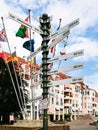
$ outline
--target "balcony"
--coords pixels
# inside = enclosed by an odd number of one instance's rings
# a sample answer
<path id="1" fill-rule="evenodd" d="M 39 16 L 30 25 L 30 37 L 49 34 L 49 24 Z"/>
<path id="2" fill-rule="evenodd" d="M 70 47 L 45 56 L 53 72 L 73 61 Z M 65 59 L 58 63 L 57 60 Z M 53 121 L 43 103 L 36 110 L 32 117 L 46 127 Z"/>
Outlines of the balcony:
<path id="1" fill-rule="evenodd" d="M 64 107 L 71 107 L 73 105 L 70 103 L 64 103 Z"/>
<path id="2" fill-rule="evenodd" d="M 72 96 L 64 96 L 64 99 L 68 99 L 72 100 Z"/>
<path id="3" fill-rule="evenodd" d="M 68 88 L 66 88 L 65 87 L 64 92 L 72 92 L 72 89 Z"/>

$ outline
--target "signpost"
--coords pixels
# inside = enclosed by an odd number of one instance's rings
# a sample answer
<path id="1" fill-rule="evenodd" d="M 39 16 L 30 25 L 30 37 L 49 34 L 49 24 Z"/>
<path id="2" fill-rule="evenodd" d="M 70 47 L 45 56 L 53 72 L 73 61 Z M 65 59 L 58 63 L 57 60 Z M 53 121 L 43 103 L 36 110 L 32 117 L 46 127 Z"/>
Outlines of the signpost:
<path id="1" fill-rule="evenodd" d="M 38 33 L 41 33 L 41 30 L 37 28 L 33 25 L 32 24 L 25 21 L 19 17 L 14 14 L 10 12 L 9 11 L 9 15 L 8 13 L 9 18 L 19 23 L 24 25 L 29 28 Z"/>
<path id="2" fill-rule="evenodd" d="M 48 45 L 48 50 L 52 47 L 53 47 L 58 43 L 64 39 L 64 38 L 70 34 L 70 29 L 74 27 L 79 24 L 79 19 L 77 19 L 67 25 L 63 27 L 55 32 L 49 35 L 51 36 L 47 37 L 52 40 L 50 40 L 50 45 Z M 38 49 L 34 51 L 31 55 L 26 58 L 29 59 L 31 58 L 29 57 L 34 57 L 41 51 L 41 47 L 38 48 Z"/>
<path id="3" fill-rule="evenodd" d="M 79 18 L 66 25 L 60 29 L 56 31 L 53 33 L 51 33 L 49 37 L 52 38 L 56 37 L 56 36 L 60 35 L 74 27 L 79 24 Z"/>
<path id="4" fill-rule="evenodd" d="M 65 55 L 57 57 L 54 57 L 54 58 L 47 61 L 49 63 L 51 63 L 63 60 L 73 58 L 80 56 L 82 56 L 84 54 L 84 50 L 82 49 L 83 50 L 79 50 Z M 72 66 L 64 67 L 66 68 L 61 68 L 57 70 L 54 70 L 47 73 L 49 74 L 56 73 L 60 72 L 69 71 L 77 69 L 82 69 L 83 67 L 83 63 L 79 64 L 77 64 Z M 42 67 L 40 70 L 35 72 L 32 76 L 33 77 L 34 77 L 42 73 Z"/>
<path id="5" fill-rule="evenodd" d="M 56 81 L 52 81 L 49 83 L 48 84 L 49 87 L 55 86 L 59 85 L 70 84 L 78 82 L 83 82 L 83 77 L 82 76 L 80 77 L 69 78 L 65 79 Z"/>
<path id="6" fill-rule="evenodd" d="M 83 50 L 79 50 L 68 54 L 57 57 L 51 58 L 53 59 L 48 60 L 48 63 L 51 63 L 63 60 L 76 57 L 80 56 L 84 54 L 84 50 L 82 49 Z"/>
<path id="7" fill-rule="evenodd" d="M 65 67 L 57 69 L 58 70 L 49 71 L 48 74 L 55 74 L 61 72 L 74 71 L 72 70 L 82 69 L 83 67 L 83 63 L 79 64 L 77 64 Z"/>
<path id="8" fill-rule="evenodd" d="M 55 37 L 48 42 L 51 44 L 49 44 L 47 49 L 49 50 L 50 48 L 55 46 L 55 45 L 61 41 L 67 36 L 70 34 L 70 31 L 68 30 L 66 31 L 60 35 L 56 37 Z M 27 57 L 28 61 L 31 57 L 35 57 L 40 51 L 41 53 L 41 47 L 40 47 L 34 51 L 31 55 Z"/>
<path id="9" fill-rule="evenodd" d="M 43 60 L 42 64 L 42 68 L 36 73 L 32 76 L 33 78 L 37 75 L 41 73 L 42 73 L 42 85 L 43 91 L 42 96 L 38 96 L 37 98 L 34 98 L 31 100 L 30 101 L 34 102 L 38 100 L 40 100 L 40 109 L 44 111 L 43 114 L 43 130 L 48 130 L 48 117 L 47 113 L 48 105 L 48 88 L 53 86 L 57 86 L 67 84 L 79 82 L 81 82 L 83 81 L 83 77 L 76 77 L 64 79 L 63 80 L 53 81 L 49 82 L 48 80 L 48 76 L 54 73 L 62 72 L 67 71 L 75 70 L 77 69 L 81 69 L 83 68 L 83 64 L 82 63 L 80 64 L 73 65 L 58 69 L 59 70 L 56 70 L 48 72 L 49 71 L 48 66 L 51 63 L 67 59 L 72 58 L 74 58 L 80 56 L 84 54 L 84 49 L 76 51 L 62 56 L 51 58 L 53 59 L 48 59 L 48 55 L 49 49 L 55 46 L 56 46 L 56 44 L 62 41 L 66 37 L 70 34 L 70 29 L 71 29 L 77 25 L 79 24 L 79 19 L 77 19 L 68 24 L 60 29 L 50 34 L 50 29 L 51 27 L 50 22 L 50 18 L 47 14 L 43 14 L 41 18 L 40 16 L 39 22 L 40 20 L 40 29 L 36 28 L 35 26 L 30 23 L 29 23 L 18 17 L 12 13 L 9 13 L 9 18 L 19 23 L 24 25 L 29 28 L 38 33 L 42 36 L 43 40 L 42 41 L 41 47 L 40 47 L 29 56 L 28 57 L 27 59 L 31 59 L 31 57 L 34 58 L 38 53 L 42 51 L 42 60 Z"/>

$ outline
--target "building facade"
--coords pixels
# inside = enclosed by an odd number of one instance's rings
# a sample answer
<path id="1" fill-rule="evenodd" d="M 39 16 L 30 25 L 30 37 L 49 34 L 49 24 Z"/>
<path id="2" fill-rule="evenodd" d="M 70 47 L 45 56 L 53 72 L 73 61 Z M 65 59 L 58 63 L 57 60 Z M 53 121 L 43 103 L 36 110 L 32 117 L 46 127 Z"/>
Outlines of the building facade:
<path id="1" fill-rule="evenodd" d="M 94 116 L 98 116 L 98 94 L 95 90 L 91 89 L 86 85 L 82 82 L 81 83 L 79 82 L 80 83 L 70 84 L 58 85 L 50 87 L 49 86 L 48 93 L 48 117 L 50 121 L 65 120 L 75 120 L 82 116 L 86 114 L 89 114 Z M 17 57 L 18 58 L 16 67 L 20 74 L 21 79 L 25 82 L 26 80 L 26 84 L 22 86 L 20 86 L 20 89 L 22 89 L 24 96 L 24 119 L 31 120 L 38 120 L 42 119 L 43 114 L 43 110 L 40 109 L 40 101 L 43 97 L 42 96 L 43 91 L 42 86 L 42 81 L 41 83 L 42 78 L 42 74 L 41 69 L 38 64 L 32 64 L 24 60 L 23 58 Z M 50 76 L 49 77 L 49 81 L 57 81 L 68 78 L 72 78 L 62 73 L 57 73 L 59 74 L 53 74 Z M 25 99 L 25 93 L 28 97 L 28 101 L 26 104 Z"/>

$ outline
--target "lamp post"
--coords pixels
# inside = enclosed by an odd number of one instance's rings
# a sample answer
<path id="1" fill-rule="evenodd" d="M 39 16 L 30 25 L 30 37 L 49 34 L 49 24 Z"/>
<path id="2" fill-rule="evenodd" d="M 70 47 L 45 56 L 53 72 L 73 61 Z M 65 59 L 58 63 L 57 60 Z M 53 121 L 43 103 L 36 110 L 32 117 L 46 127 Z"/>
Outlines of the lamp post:
<path id="1" fill-rule="evenodd" d="M 47 99 L 48 97 L 48 88 L 47 84 L 49 81 L 48 82 L 48 77 L 49 75 L 47 74 L 48 70 L 48 67 L 49 63 L 47 63 L 48 57 L 48 51 L 49 53 L 48 47 L 48 43 L 50 39 L 49 38 L 51 25 L 50 24 L 50 16 L 49 18 L 47 14 L 43 14 L 42 17 L 40 17 L 39 21 L 40 19 L 40 28 L 42 32 L 41 35 L 43 39 L 42 42 L 41 46 L 42 54 L 42 85 L 43 91 L 42 96 L 43 94 L 43 99 Z M 48 130 L 48 118 L 47 109 L 44 109 L 43 116 L 43 130 Z"/>

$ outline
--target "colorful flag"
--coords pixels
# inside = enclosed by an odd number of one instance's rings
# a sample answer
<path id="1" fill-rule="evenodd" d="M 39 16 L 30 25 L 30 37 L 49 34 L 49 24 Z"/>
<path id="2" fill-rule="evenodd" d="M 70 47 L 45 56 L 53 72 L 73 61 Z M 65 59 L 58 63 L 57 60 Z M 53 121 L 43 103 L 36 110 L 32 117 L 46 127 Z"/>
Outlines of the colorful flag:
<path id="1" fill-rule="evenodd" d="M 0 32 L 0 41 L 7 42 L 6 33 L 5 29 L 2 29 Z"/>
<path id="2" fill-rule="evenodd" d="M 64 51 L 65 50 L 61 51 L 60 52 L 61 55 L 65 55 L 67 53 Z M 66 58 L 65 60 L 67 60 Z"/>
<path id="3" fill-rule="evenodd" d="M 23 46 L 24 48 L 32 52 L 34 52 L 34 43 L 35 43 L 34 39 L 32 39 L 27 41 L 23 44 Z"/>
<path id="4" fill-rule="evenodd" d="M 61 55 L 65 55 L 67 53 L 65 51 L 61 51 L 60 53 Z"/>
<path id="5" fill-rule="evenodd" d="M 2 49 L 1 42 L 0 44 L 0 58 L 4 57 L 4 54 Z"/>
<path id="6" fill-rule="evenodd" d="M 65 47 L 67 46 L 68 42 L 68 36 L 65 38 L 67 38 L 65 42 L 65 40 L 63 40 L 64 45 L 64 49 L 61 51 L 60 52 L 61 55 L 65 55 L 66 54 Z"/>
<path id="7" fill-rule="evenodd" d="M 18 30 L 16 34 L 16 36 L 23 38 L 29 38 L 28 32 L 28 28 L 24 25 L 22 24 Z M 27 23 L 29 18 L 29 17 L 28 16 L 25 20 Z"/>
<path id="8" fill-rule="evenodd" d="M 50 50 L 51 54 L 52 53 L 55 51 L 54 47 L 51 47 Z M 52 43 L 54 43 L 56 40 L 54 37 L 51 42 Z"/>
<path id="9" fill-rule="evenodd" d="M 16 56 L 16 52 L 17 51 L 13 52 L 10 56 L 6 58 L 5 62 L 7 63 L 13 61 L 19 62 L 18 61 L 18 57 Z"/>

